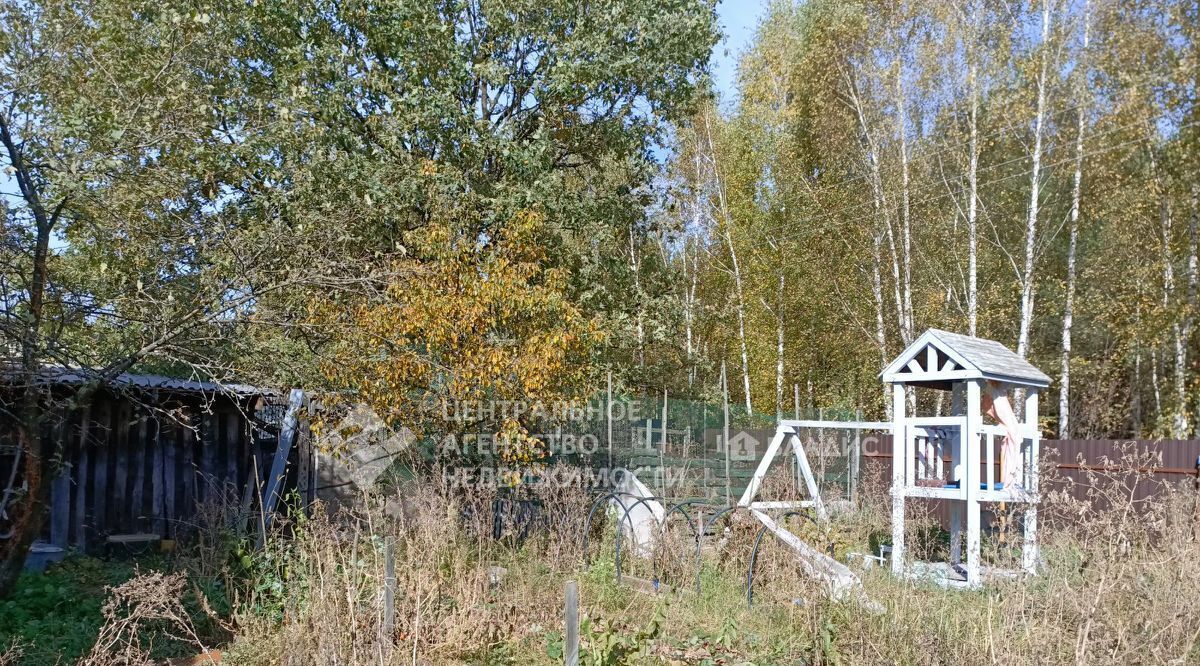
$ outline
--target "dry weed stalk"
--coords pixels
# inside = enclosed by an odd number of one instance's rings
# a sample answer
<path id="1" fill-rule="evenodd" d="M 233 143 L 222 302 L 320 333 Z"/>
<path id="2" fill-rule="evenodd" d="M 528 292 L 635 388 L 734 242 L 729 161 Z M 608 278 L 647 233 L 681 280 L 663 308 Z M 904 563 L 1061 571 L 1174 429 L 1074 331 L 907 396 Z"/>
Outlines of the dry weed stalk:
<path id="1" fill-rule="evenodd" d="M 0 666 L 15 666 L 19 664 L 24 653 L 23 645 L 18 640 L 14 640 L 3 652 L 0 652 Z"/>
<path id="2" fill-rule="evenodd" d="M 105 622 L 91 651 L 79 663 L 84 666 L 136 666 L 155 663 L 151 657 L 154 639 L 160 636 L 195 647 L 202 653 L 205 649 L 181 601 L 188 578 L 184 572 L 167 574 L 154 572 L 139 575 L 110 590 L 110 595 L 102 610 Z"/>
<path id="3" fill-rule="evenodd" d="M 528 631 L 531 625 L 555 626 L 559 612 L 557 585 L 545 586 L 545 579 L 576 569 L 581 558 L 580 543 L 583 520 L 590 503 L 587 493 L 579 487 L 551 485 L 534 487 L 513 496 L 538 508 L 525 540 L 516 537 L 525 527 L 509 515 L 500 527 L 505 539 L 493 540 L 492 503 L 496 493 L 483 488 L 450 493 L 434 484 L 411 484 L 388 496 L 373 494 L 362 497 L 353 508 L 335 512 L 318 511 L 286 539 L 270 539 L 261 560 L 271 565 L 260 577 L 278 577 L 285 592 L 282 602 L 266 591 L 255 591 L 242 606 L 250 610 L 239 615 L 243 648 L 255 644 L 256 663 L 307 664 L 412 663 L 416 660 L 453 661 L 465 652 L 483 650 Z M 385 550 L 389 537 L 395 545 L 394 634 L 384 635 Z"/>

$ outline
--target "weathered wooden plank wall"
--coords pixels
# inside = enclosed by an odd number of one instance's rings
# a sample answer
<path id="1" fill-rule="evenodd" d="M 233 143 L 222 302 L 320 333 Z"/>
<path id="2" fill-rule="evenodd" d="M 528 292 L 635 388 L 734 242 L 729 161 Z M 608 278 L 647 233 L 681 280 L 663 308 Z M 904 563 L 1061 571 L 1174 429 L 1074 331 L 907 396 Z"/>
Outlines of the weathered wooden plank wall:
<path id="1" fill-rule="evenodd" d="M 275 439 L 252 427 L 246 412 L 251 406 L 223 397 L 171 396 L 156 404 L 159 395 L 139 395 L 138 402 L 122 395 L 100 392 L 85 406 L 51 418 L 45 436 L 62 442 L 63 460 L 51 463 L 58 471 L 51 481 L 51 513 L 42 537 L 54 545 L 83 548 L 96 545 L 112 534 L 150 533 L 177 539 L 195 528 L 200 503 L 223 501 L 238 506 L 259 495 L 263 471 L 256 481 L 254 472 L 268 468 L 275 448 Z M 6 478 L 13 463 L 10 449 L 0 449 L 0 470 Z"/>

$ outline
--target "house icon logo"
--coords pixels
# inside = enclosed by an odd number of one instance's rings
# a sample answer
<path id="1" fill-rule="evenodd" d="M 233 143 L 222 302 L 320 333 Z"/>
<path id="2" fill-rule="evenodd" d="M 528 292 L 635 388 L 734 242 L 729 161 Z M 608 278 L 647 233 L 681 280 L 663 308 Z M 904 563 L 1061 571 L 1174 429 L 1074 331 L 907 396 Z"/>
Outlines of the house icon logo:
<path id="1" fill-rule="evenodd" d="M 757 450 L 759 442 L 755 437 L 745 431 L 741 431 L 730 438 L 728 448 L 730 460 L 737 461 L 752 461 L 756 459 Z"/>

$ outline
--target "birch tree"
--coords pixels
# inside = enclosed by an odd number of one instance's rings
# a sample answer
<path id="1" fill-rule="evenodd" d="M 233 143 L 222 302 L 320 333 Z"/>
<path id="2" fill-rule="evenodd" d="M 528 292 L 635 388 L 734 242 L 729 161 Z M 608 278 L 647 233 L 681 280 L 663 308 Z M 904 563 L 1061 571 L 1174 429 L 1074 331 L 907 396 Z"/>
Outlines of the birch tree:
<path id="1" fill-rule="evenodd" d="M 1076 128 L 1074 146 L 1074 165 L 1069 221 L 1065 295 L 1062 325 L 1060 376 L 1058 415 L 1058 434 L 1061 439 L 1069 439 L 1071 431 L 1070 414 L 1070 369 L 1077 272 L 1076 268 L 1083 179 L 1088 66 L 1087 52 L 1090 35 L 1090 0 L 1085 0 L 1081 18 L 1082 26 L 1081 47 L 1076 59 L 1074 78 L 1074 95 Z"/>
<path id="2" fill-rule="evenodd" d="M 1038 237 L 1037 232 L 1042 180 L 1042 168 L 1044 133 L 1047 120 L 1051 49 L 1050 45 L 1052 13 L 1051 0 L 1042 0 L 1040 40 L 1038 47 L 1039 57 L 1036 79 L 1036 98 L 1033 122 L 1033 144 L 1030 156 L 1030 191 L 1025 230 L 1024 251 L 1024 266 L 1021 275 L 1021 298 L 1019 330 L 1016 351 L 1018 355 L 1024 357 L 1029 353 L 1030 334 L 1034 313 L 1035 261 Z"/>
<path id="3" fill-rule="evenodd" d="M 750 361 L 746 332 L 747 312 L 747 300 L 743 267 L 733 235 L 735 221 L 728 197 L 725 169 L 728 165 L 723 164 L 714 133 L 714 111 L 702 114 L 703 136 L 707 149 L 708 173 L 715 202 L 716 221 L 713 227 L 719 233 L 729 257 L 729 271 L 733 279 L 735 299 L 733 305 L 737 330 L 737 341 L 741 364 L 742 385 L 745 407 L 748 415 L 753 415 L 751 392 Z"/>

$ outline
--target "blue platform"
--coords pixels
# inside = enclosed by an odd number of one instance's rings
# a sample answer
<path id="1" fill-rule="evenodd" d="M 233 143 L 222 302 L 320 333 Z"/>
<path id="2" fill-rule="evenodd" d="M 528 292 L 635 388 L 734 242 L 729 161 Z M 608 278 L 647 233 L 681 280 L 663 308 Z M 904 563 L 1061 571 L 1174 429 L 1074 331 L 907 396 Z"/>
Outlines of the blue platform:
<path id="1" fill-rule="evenodd" d="M 959 482 L 949 482 L 944 485 L 945 488 L 952 488 L 956 489 L 960 487 Z M 1003 490 L 1005 485 L 1001 482 L 994 482 L 992 490 Z M 986 482 L 982 482 L 984 483 L 980 483 L 980 490 L 987 490 L 988 488 Z"/>

